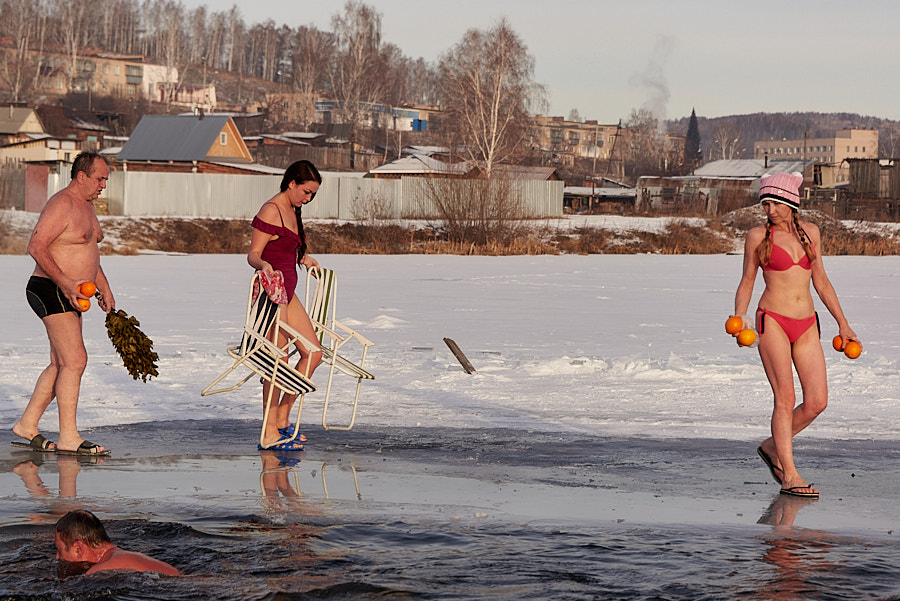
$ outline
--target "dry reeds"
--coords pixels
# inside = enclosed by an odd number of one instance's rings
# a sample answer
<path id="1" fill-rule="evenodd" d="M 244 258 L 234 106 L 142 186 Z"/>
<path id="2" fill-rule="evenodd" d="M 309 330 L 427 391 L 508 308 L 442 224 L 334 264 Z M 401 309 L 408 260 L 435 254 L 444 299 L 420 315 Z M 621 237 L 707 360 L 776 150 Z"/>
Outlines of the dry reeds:
<path id="1" fill-rule="evenodd" d="M 13 226 L 5 212 L 0 211 L 0 254 L 20 255 L 26 253 L 29 236 L 25 233 L 17 229 Z"/>
<path id="2" fill-rule="evenodd" d="M 333 223 L 313 220 L 305 225 L 311 254 L 447 254 L 470 255 L 617 254 L 716 254 L 729 252 L 750 227 L 764 223 L 765 217 L 755 206 L 714 219 L 701 222 L 673 219 L 661 230 L 651 231 L 636 230 L 618 231 L 597 227 L 555 228 L 538 221 L 521 220 L 490 233 L 474 227 L 466 237 L 456 228 L 451 232 L 440 223 L 418 224 L 396 221 L 371 221 L 360 223 Z M 249 247 L 252 230 L 247 220 L 157 218 L 105 218 L 102 224 L 107 237 L 100 248 L 104 254 L 136 254 L 144 250 L 193 254 L 245 254 Z M 858 255 L 879 256 L 900 254 L 900 240 L 894 231 L 863 223 L 852 229 L 820 212 L 804 211 L 801 219 L 816 223 L 821 230 L 823 251 L 827 255 Z M 0 254 L 23 254 L 27 245 L 28 233 L 16 230 L 0 210 Z"/>
<path id="3" fill-rule="evenodd" d="M 869 223 L 858 222 L 857 227 L 849 228 L 842 222 L 820 211 L 801 210 L 800 216 L 801 220 L 811 222 L 818 226 L 821 237 L 821 244 L 824 255 L 888 256 L 900 254 L 900 239 L 897 234 L 897 230 L 892 230 Z M 736 235 L 742 236 L 751 228 L 764 223 L 767 217 L 759 204 L 730 213 L 722 218 L 722 223 L 733 229 Z"/>

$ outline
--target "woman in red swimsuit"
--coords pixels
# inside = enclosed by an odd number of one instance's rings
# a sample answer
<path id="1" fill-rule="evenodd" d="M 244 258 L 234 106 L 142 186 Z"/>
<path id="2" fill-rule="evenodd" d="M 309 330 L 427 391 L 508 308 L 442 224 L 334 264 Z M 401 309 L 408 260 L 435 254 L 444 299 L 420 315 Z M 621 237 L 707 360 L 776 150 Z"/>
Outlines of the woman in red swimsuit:
<path id="1" fill-rule="evenodd" d="M 303 265 L 308 269 L 318 268 L 318 262 L 306 253 L 306 244 L 301 215 L 301 207 L 313 199 L 321 183 L 321 176 L 311 162 L 303 160 L 294 163 L 286 170 L 278 193 L 264 204 L 252 222 L 253 231 L 250 250 L 246 259 L 252 268 L 271 274 L 275 271 L 282 272 L 289 302 L 282 309 L 282 319 L 313 343 L 317 340 L 312 324 L 304 308 L 295 294 L 298 279 L 297 264 Z M 273 392 L 273 406 L 263 439 L 266 445 L 291 437 L 293 427 L 289 421 L 291 409 L 296 399 L 296 395 L 282 395 L 276 388 Z M 321 351 L 311 353 L 298 342 L 297 346 L 301 358 L 296 368 L 301 372 L 311 375 L 321 360 Z M 305 437 L 299 436 L 293 441 L 270 447 L 277 450 L 299 450 Z M 263 392 L 264 412 L 269 384 L 265 382 Z"/>
<path id="2" fill-rule="evenodd" d="M 758 350 L 774 395 L 774 408 L 771 421 L 772 436 L 763 442 L 758 450 L 784 494 L 816 498 L 820 493 L 800 476 L 794 463 L 792 438 L 810 424 L 827 406 L 826 366 L 810 286 L 811 282 L 820 299 L 837 322 L 844 345 L 850 340 L 858 340 L 843 313 L 835 291 L 825 272 L 822 260 L 820 233 L 817 225 L 799 220 L 799 190 L 804 178 L 799 174 L 777 173 L 761 179 L 760 199 L 767 216 L 767 223 L 751 229 L 746 236 L 742 277 L 735 296 L 735 315 L 746 315 L 758 269 L 762 268 L 765 285 L 756 313 L 759 336 Z M 792 364 L 799 377 L 803 396 L 801 404 L 796 405 Z"/>

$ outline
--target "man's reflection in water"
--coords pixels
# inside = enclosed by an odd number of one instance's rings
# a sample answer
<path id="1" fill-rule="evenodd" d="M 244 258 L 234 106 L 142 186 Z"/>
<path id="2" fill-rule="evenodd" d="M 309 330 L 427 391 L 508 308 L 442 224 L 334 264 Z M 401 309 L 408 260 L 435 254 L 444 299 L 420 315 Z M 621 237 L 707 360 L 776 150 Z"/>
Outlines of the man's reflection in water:
<path id="1" fill-rule="evenodd" d="M 39 456 L 34 456 L 17 464 L 11 471 L 20 477 L 26 490 L 34 499 L 46 499 L 50 502 L 48 509 L 50 516 L 43 514 L 29 516 L 36 522 L 46 521 L 50 517 L 58 517 L 77 507 L 73 500 L 77 498 L 77 477 L 85 463 L 95 463 L 102 462 L 104 458 L 100 457 L 87 457 L 65 456 L 55 455 L 55 463 L 58 475 L 58 485 L 56 498 L 41 477 L 40 471 L 43 466 L 46 473 L 47 460 Z"/>
<path id="2" fill-rule="evenodd" d="M 795 527 L 794 522 L 800 510 L 804 507 L 817 502 L 817 498 L 804 498 L 778 494 L 757 522 L 761 524 L 768 524 L 774 526 L 772 532 L 766 536 L 766 551 L 762 558 L 764 562 L 775 567 L 774 578 L 761 587 L 762 599 L 793 601 L 804 598 L 807 594 L 816 592 L 817 587 L 809 580 L 824 571 L 833 569 L 834 565 L 826 560 L 832 545 L 824 541 L 829 535 L 823 531 Z"/>

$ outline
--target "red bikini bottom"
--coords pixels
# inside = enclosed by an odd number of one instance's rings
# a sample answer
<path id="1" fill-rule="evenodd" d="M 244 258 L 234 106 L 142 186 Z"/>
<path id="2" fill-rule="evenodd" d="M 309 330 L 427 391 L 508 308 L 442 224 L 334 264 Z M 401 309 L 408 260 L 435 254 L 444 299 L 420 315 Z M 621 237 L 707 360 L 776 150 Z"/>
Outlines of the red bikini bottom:
<path id="1" fill-rule="evenodd" d="M 807 330 L 815 324 L 818 331 L 819 337 L 821 337 L 821 331 L 817 313 L 807 318 L 797 319 L 787 317 L 758 307 L 757 312 L 757 330 L 761 336 L 765 330 L 765 316 L 771 317 L 778 323 L 787 336 L 791 344 L 795 343 Z"/>

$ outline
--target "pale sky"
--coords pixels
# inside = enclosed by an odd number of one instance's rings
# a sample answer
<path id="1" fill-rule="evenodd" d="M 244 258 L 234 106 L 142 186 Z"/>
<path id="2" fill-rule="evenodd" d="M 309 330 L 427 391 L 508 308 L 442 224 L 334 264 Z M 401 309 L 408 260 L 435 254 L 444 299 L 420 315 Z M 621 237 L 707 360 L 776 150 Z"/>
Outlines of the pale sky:
<path id="1" fill-rule="evenodd" d="M 633 109 L 646 106 L 666 118 L 686 117 L 694 107 L 699 116 L 710 117 L 761 112 L 846 112 L 900 120 L 900 3 L 895 0 L 858 0 L 853 3 L 833 0 L 753 0 L 739 3 L 728 0 L 406 0 L 374 0 L 367 2 L 382 14 L 382 40 L 395 44 L 407 56 L 432 62 L 460 41 L 467 28 L 488 29 L 504 16 L 535 58 L 535 81 L 546 86 L 550 97 L 549 114 L 566 117 L 573 108 L 584 118 L 610 124 L 627 118 Z M 344 0 L 297 1 L 271 0 L 181 0 L 188 9 L 205 4 L 210 10 L 223 11 L 236 4 L 248 25 L 269 19 L 292 27 L 311 24 L 330 31 L 331 16 L 342 11 Z"/>

